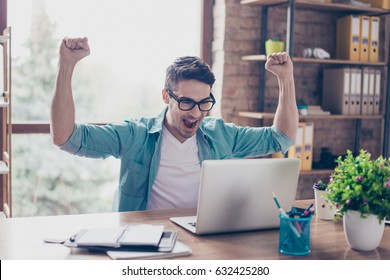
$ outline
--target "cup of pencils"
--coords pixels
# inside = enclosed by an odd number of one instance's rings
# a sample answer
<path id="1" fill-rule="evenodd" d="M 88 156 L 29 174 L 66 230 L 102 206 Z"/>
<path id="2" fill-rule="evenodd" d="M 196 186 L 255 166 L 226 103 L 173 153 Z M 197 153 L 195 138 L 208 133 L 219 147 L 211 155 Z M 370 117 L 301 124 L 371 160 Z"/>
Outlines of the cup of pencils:
<path id="1" fill-rule="evenodd" d="M 265 46 L 266 54 L 267 56 L 273 53 L 283 52 L 284 50 L 284 42 L 282 41 L 278 41 L 275 39 L 270 39 L 265 42 Z"/>
<path id="2" fill-rule="evenodd" d="M 279 215 L 280 221 L 280 231 L 279 248 L 279 252 L 284 254 L 300 256 L 302 255 L 306 255 L 310 253 L 310 222 L 312 218 L 312 213 L 303 209 L 292 208 L 292 211 L 288 212 L 284 214 L 280 213 Z"/>

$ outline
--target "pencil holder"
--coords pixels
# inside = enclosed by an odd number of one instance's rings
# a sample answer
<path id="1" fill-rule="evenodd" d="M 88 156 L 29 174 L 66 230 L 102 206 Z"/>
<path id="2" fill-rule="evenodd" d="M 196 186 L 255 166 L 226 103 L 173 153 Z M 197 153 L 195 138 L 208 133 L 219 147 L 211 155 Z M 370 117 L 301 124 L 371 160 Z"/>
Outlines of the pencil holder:
<path id="1" fill-rule="evenodd" d="M 265 44 L 266 55 L 269 55 L 273 53 L 283 52 L 284 50 L 284 42 L 282 41 L 270 40 L 270 39 L 266 41 Z"/>
<path id="2" fill-rule="evenodd" d="M 279 215 L 280 221 L 280 229 L 279 248 L 279 252 L 284 254 L 300 256 L 301 255 L 305 255 L 310 253 L 310 222 L 312 218 L 311 214 L 305 217 L 299 215 L 292 217 L 289 216 L 290 213 L 287 213 L 288 217 L 281 214 Z"/>

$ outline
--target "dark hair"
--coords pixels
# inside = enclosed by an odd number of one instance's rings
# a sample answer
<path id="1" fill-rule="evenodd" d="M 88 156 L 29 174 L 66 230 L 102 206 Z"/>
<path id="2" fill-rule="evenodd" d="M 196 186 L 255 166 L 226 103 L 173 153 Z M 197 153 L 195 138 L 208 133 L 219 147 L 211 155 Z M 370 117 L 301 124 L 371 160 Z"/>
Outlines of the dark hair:
<path id="1" fill-rule="evenodd" d="M 210 66 L 201 59 L 197 57 L 191 56 L 186 56 L 184 57 L 179 57 L 167 68 L 166 73 L 165 88 L 171 90 L 175 90 L 179 82 L 183 80 L 189 80 L 193 79 L 208 84 L 211 88 L 215 81 L 215 78 Z"/>

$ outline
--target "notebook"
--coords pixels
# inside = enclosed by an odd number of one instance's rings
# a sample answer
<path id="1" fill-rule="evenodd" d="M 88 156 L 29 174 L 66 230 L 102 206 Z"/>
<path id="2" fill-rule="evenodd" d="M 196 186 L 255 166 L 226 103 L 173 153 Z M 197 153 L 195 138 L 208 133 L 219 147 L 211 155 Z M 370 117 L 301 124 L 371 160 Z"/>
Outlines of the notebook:
<path id="1" fill-rule="evenodd" d="M 69 247 L 82 247 L 86 248 L 99 247 L 105 247 L 120 248 L 124 247 L 128 248 L 131 246 L 158 247 L 160 243 L 163 239 L 164 227 L 163 225 L 135 224 L 127 225 L 127 226 L 111 228 L 100 228 L 82 229 L 74 236 L 65 241 L 64 244 Z"/>
<path id="2" fill-rule="evenodd" d="M 177 217 L 170 217 L 171 221 L 196 234 L 206 234 L 275 228 L 279 227 L 278 209 L 273 199 L 272 192 L 277 196 L 280 204 L 285 211 L 290 210 L 295 200 L 299 171 L 300 160 L 296 158 L 267 158 L 265 159 L 242 159 L 220 160 L 205 160 L 202 164 L 197 212 L 197 216 Z"/>

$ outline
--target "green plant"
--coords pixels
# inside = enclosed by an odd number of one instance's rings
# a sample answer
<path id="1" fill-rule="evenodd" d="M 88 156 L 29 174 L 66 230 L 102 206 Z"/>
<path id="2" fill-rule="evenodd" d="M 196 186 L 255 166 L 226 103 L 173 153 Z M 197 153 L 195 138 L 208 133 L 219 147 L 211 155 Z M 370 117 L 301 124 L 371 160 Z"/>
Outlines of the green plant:
<path id="1" fill-rule="evenodd" d="M 313 188 L 317 189 L 318 190 L 325 191 L 327 188 L 327 183 L 326 183 L 321 180 L 317 181 L 317 182 L 313 184 Z"/>
<path id="2" fill-rule="evenodd" d="M 336 161 L 337 165 L 334 171 L 330 176 L 330 180 L 328 184 L 327 197 L 336 207 L 341 216 L 348 210 L 355 210 L 360 212 L 362 217 L 366 217 L 370 214 L 377 215 L 380 222 L 387 216 L 390 216 L 390 159 L 386 159 L 381 156 L 375 160 L 372 160 L 370 153 L 362 149 L 357 157 L 349 150 L 344 158 L 340 156 Z"/>

